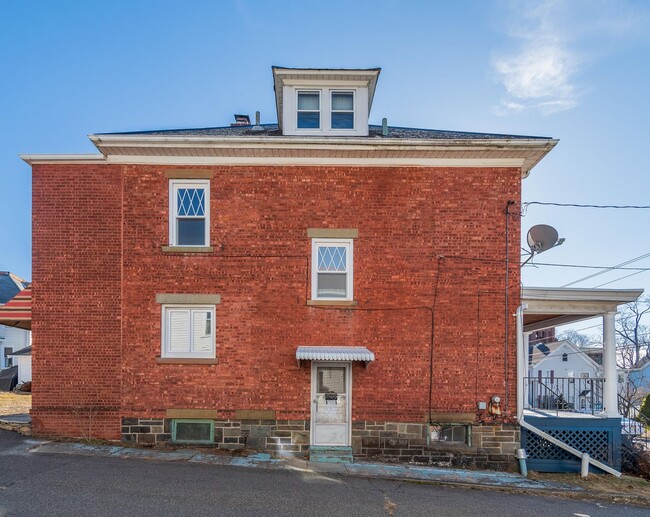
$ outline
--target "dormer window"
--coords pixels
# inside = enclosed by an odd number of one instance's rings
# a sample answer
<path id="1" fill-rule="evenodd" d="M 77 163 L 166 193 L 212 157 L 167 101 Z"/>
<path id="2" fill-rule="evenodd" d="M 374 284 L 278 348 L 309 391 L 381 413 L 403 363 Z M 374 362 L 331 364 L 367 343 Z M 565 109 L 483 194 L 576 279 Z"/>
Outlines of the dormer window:
<path id="1" fill-rule="evenodd" d="M 320 91 L 297 91 L 297 129 L 320 129 Z"/>
<path id="2" fill-rule="evenodd" d="M 361 117 L 367 117 L 366 113 L 357 113 L 355 100 L 367 97 L 367 89 L 359 88 L 345 90 L 338 88 L 323 88 L 309 90 L 300 88 L 288 89 L 287 97 L 293 95 L 294 101 L 288 105 L 296 107 L 291 119 L 295 120 L 294 134 L 325 135 L 355 135 L 357 127 L 362 125 Z"/>
<path id="3" fill-rule="evenodd" d="M 301 69 L 273 67 L 274 83 L 278 113 L 278 122 L 283 135 L 294 135 L 316 137 L 338 137 L 369 136 L 368 119 L 377 80 L 380 69 Z"/>
<path id="4" fill-rule="evenodd" d="M 354 129 L 354 92 L 331 91 L 331 129 Z"/>

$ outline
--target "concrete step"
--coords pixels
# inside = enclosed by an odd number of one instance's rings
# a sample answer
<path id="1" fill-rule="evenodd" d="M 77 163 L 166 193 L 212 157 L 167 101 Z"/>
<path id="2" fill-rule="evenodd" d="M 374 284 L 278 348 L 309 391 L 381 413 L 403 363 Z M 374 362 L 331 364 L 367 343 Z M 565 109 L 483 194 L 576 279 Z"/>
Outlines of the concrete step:
<path id="1" fill-rule="evenodd" d="M 317 446 L 310 446 L 310 461 L 328 463 L 353 463 L 352 447 Z"/>

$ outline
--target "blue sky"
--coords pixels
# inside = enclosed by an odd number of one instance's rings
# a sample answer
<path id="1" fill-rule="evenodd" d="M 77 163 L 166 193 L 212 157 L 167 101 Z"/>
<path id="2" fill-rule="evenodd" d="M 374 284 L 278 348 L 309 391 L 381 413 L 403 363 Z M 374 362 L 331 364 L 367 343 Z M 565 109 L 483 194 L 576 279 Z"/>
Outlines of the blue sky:
<path id="1" fill-rule="evenodd" d="M 602 204 L 650 204 L 648 141 L 650 62 L 650 4 L 641 0 L 455 1 L 280 1 L 114 0 L 110 2 L 0 0 L 0 218 L 3 230 L 0 267 L 30 279 L 30 168 L 17 157 L 18 153 L 94 153 L 87 133 L 162 128 L 219 126 L 231 123 L 233 113 L 262 111 L 262 122 L 276 121 L 270 66 L 275 65 L 313 67 L 383 67 L 370 120 L 376 124 L 385 116 L 391 125 L 552 136 L 561 142 L 524 182 L 524 201 Z M 575 264 L 614 265 L 649 252 L 650 210 L 597 210 L 531 206 L 523 219 L 523 230 L 541 222 L 555 226 L 567 243 L 540 256 L 536 261 Z M 541 266 L 523 268 L 526 285 L 560 286 L 593 272 L 584 270 Z M 650 287 L 650 271 L 602 287 Z M 630 274 L 619 270 L 576 285 L 590 288 Z M 650 258 L 629 265 L 650 268 Z"/>

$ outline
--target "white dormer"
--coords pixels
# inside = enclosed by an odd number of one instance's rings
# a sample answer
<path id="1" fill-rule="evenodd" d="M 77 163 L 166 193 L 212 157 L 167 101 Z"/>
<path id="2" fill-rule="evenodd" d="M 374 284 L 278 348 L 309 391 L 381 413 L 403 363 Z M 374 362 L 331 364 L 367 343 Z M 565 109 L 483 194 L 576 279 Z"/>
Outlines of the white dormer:
<path id="1" fill-rule="evenodd" d="M 302 69 L 273 67 L 274 82 L 278 123 L 283 135 L 336 136 L 368 136 L 368 119 L 380 69 Z"/>

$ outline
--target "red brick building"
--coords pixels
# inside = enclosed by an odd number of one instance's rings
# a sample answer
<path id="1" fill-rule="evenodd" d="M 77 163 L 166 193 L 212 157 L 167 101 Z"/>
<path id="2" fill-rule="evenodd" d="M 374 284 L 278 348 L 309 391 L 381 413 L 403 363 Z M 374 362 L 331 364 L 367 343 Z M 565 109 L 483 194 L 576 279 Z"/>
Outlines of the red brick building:
<path id="1" fill-rule="evenodd" d="M 33 427 L 39 434 L 91 437 L 142 443 L 165 441 L 214 443 L 226 448 L 247 447 L 287 455 L 352 450 L 357 457 L 381 455 L 400 460 L 493 466 L 510 461 L 518 439 L 512 416 L 516 407 L 516 350 L 513 312 L 519 304 L 520 193 L 522 180 L 557 142 L 549 138 L 368 126 L 368 117 L 380 70 L 326 70 L 273 68 L 279 124 L 90 135 L 99 155 L 23 155 L 33 169 Z"/>

